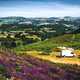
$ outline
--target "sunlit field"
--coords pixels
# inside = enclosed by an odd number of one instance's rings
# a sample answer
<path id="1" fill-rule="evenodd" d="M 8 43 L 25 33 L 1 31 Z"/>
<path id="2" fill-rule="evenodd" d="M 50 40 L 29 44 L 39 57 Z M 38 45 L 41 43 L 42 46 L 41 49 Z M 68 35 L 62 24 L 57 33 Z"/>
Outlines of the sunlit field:
<path id="1" fill-rule="evenodd" d="M 77 57 L 56 57 L 59 56 L 59 52 L 53 52 L 46 55 L 44 52 L 36 51 L 35 50 L 34 51 L 22 51 L 22 52 L 20 51 L 20 53 L 22 55 L 25 54 L 25 55 L 27 54 L 41 59 L 40 59 L 47 60 L 52 62 L 55 62 L 55 63 L 64 63 L 64 64 L 77 64 L 77 65 L 80 65 L 80 58 Z M 79 50 L 78 50 L 79 51 Z M 79 53 L 79 52 L 78 53 Z"/>

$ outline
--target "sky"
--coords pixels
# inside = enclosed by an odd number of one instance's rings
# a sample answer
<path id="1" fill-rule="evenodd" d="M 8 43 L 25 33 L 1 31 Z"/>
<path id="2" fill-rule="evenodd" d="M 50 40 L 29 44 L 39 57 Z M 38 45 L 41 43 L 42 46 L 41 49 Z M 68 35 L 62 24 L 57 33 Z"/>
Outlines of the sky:
<path id="1" fill-rule="evenodd" d="M 31 17 L 62 17 L 67 16 L 80 17 L 80 0 L 0 0 L 0 17 L 15 16 Z"/>

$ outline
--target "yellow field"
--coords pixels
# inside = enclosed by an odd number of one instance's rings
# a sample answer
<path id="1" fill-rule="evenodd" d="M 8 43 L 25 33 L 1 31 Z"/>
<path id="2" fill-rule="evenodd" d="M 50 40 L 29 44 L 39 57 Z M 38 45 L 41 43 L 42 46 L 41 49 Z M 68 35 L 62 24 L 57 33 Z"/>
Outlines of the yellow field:
<path id="1" fill-rule="evenodd" d="M 59 63 L 72 64 L 76 64 L 80 65 L 80 59 L 76 58 L 60 58 L 49 56 L 41 56 L 37 55 L 36 57 L 40 58 L 54 62 Z"/>
<path id="2" fill-rule="evenodd" d="M 63 57 L 59 58 L 53 55 L 54 54 L 48 55 L 41 55 L 37 54 L 42 52 L 32 51 L 28 51 L 27 54 L 29 54 L 33 56 L 41 59 L 48 60 L 52 62 L 59 63 L 72 64 L 76 64 L 80 65 L 80 58 L 74 57 L 69 58 L 67 57 Z"/>

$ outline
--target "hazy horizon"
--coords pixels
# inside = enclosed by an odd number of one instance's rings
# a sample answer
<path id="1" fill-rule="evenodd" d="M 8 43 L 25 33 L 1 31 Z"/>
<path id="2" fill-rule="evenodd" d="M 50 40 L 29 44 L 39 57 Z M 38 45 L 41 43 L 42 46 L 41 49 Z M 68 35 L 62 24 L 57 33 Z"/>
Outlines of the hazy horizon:
<path id="1" fill-rule="evenodd" d="M 79 17 L 80 15 L 80 2 L 79 0 L 75 1 L 71 0 L 0 0 L 0 17 L 15 16 L 30 17 L 45 17 L 43 18 L 48 17 L 62 17 L 66 16 Z"/>

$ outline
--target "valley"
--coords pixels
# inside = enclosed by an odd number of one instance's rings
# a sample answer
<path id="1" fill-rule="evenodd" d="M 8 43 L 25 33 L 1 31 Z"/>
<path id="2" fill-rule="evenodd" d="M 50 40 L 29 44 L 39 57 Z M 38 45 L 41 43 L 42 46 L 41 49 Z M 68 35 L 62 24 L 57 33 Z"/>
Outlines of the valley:
<path id="1" fill-rule="evenodd" d="M 0 78 L 1 78 L 0 80 L 4 80 L 8 79 L 13 80 L 51 80 L 79 80 L 80 78 L 79 76 L 80 72 L 80 27 L 79 18 L 65 17 L 62 19 L 53 17 L 51 18 L 33 18 L 15 17 L 3 17 L 5 18 L 0 18 L 0 23 L 1 21 L 0 28 Z M 75 54 L 76 56 L 69 57 L 65 56 L 61 56 L 61 51 L 63 50 L 59 47 L 62 47 L 67 49 L 69 48 L 75 50 L 70 54 Z"/>

